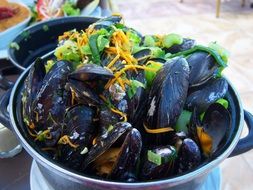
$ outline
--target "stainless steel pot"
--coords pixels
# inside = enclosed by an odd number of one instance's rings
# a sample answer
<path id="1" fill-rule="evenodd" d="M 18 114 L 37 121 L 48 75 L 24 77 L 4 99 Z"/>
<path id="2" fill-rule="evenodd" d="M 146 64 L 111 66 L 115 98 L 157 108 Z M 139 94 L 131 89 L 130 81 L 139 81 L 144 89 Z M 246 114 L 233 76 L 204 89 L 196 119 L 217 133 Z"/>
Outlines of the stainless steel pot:
<path id="1" fill-rule="evenodd" d="M 0 122 L 12 129 L 18 137 L 26 150 L 36 161 L 43 175 L 52 187 L 53 187 L 57 190 L 73 189 L 77 190 L 81 189 L 90 190 L 96 190 L 119 189 L 123 190 L 132 189 L 142 189 L 152 190 L 157 189 L 162 190 L 169 189 L 173 190 L 180 189 L 198 189 L 204 182 L 208 174 L 213 168 L 217 166 L 225 159 L 229 156 L 234 156 L 245 152 L 253 148 L 253 116 L 248 112 L 243 110 L 239 97 L 236 91 L 229 82 L 229 91 L 226 96 L 229 102 L 230 106 L 229 108 L 232 116 L 232 126 L 227 137 L 225 145 L 219 149 L 215 155 L 207 161 L 194 170 L 182 175 L 167 179 L 149 182 L 129 183 L 124 183 L 112 181 L 106 181 L 89 177 L 77 172 L 71 170 L 57 163 L 43 154 L 35 145 L 26 131 L 26 127 L 23 122 L 22 115 L 21 97 L 24 86 L 24 81 L 29 72 L 30 66 L 22 74 L 16 82 L 12 90 L 8 90 L 0 99 Z M 250 131 L 249 132 L 248 136 L 240 140 L 239 139 L 243 128 L 244 118 Z"/>

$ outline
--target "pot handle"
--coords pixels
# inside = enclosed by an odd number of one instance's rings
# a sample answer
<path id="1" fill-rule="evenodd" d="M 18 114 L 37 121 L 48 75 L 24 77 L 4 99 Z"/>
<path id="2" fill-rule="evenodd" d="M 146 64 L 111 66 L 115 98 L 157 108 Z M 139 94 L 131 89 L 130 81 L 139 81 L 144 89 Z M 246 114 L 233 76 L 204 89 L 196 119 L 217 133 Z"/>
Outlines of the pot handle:
<path id="1" fill-rule="evenodd" d="M 12 90 L 12 88 L 9 89 L 5 92 L 4 93 L 0 98 L 0 123 L 1 123 L 6 127 L 11 130 L 12 130 L 11 124 L 10 121 L 9 113 L 8 108 L 10 95 Z"/>
<path id="2" fill-rule="evenodd" d="M 239 140 L 239 141 L 232 153 L 231 153 L 229 157 L 233 157 L 239 155 L 248 151 L 252 149 L 253 149 L 253 115 L 247 111 L 245 109 L 244 111 L 244 118 L 248 128 L 249 132 L 247 136 Z"/>

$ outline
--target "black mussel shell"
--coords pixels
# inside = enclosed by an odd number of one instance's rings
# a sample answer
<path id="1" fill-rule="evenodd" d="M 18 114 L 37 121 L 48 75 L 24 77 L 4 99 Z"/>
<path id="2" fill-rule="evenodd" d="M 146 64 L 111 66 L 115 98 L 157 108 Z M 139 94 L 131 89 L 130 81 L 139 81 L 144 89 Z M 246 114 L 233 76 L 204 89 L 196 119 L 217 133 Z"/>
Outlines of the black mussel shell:
<path id="1" fill-rule="evenodd" d="M 49 118 L 54 120 L 56 122 L 62 123 L 65 111 L 61 111 L 66 109 L 67 96 L 65 96 L 65 85 L 67 81 L 67 76 L 72 70 L 72 65 L 70 62 L 64 61 L 57 61 L 50 70 L 45 76 L 43 80 L 42 85 L 33 103 L 33 117 L 36 118 L 35 121 L 35 126 L 38 127 L 43 127 L 41 128 L 50 127 L 45 125 Z"/>
<path id="2" fill-rule="evenodd" d="M 121 147 L 120 152 L 116 161 L 116 162 L 113 167 L 111 174 L 110 173 L 110 178 L 115 180 L 132 182 L 137 181 L 137 167 L 139 162 L 141 150 L 142 148 L 142 141 L 140 132 L 136 129 L 133 128 L 127 135 L 122 146 Z"/>
<path id="3" fill-rule="evenodd" d="M 187 61 L 189 65 L 190 69 L 190 73 L 189 82 L 190 87 L 198 86 L 204 83 L 208 80 L 214 76 L 217 71 L 218 67 L 218 65 L 213 57 L 209 54 L 206 52 L 198 51 L 193 53 L 187 57 Z"/>
<path id="4" fill-rule="evenodd" d="M 148 99 L 147 108 L 147 114 L 145 120 L 145 124 L 149 128 L 156 129 L 160 128 L 173 127 L 178 119 L 179 116 L 183 109 L 184 104 L 186 99 L 188 88 L 189 72 L 189 68 L 188 64 L 184 58 L 177 58 L 168 63 L 164 64 L 163 68 L 159 70 L 152 84 L 149 95 Z M 156 135 L 158 143 L 163 139 L 160 135 Z"/>
<path id="5" fill-rule="evenodd" d="M 112 125 L 113 126 L 120 121 L 120 119 L 118 115 L 119 114 L 116 114 L 110 110 L 110 109 L 106 107 L 102 107 L 99 111 L 99 124 L 101 131 L 98 131 L 102 134 L 106 132 L 107 132 L 108 128 Z"/>
<path id="6" fill-rule="evenodd" d="M 88 105 L 93 105 L 95 106 L 100 105 L 102 104 L 102 100 L 99 97 L 97 92 L 96 92 L 85 83 L 80 81 L 69 79 L 69 81 L 66 86 L 68 89 L 69 87 L 71 91 L 74 92 L 74 97 L 77 101 L 77 102 Z"/>
<path id="7" fill-rule="evenodd" d="M 187 98 L 185 104 L 187 109 L 192 111 L 194 108 L 195 107 L 196 107 L 198 112 L 201 113 L 205 111 L 211 104 L 216 102 L 218 99 L 222 98 L 226 95 L 228 88 L 228 84 L 225 78 L 217 78 L 217 79 L 213 79 L 209 81 L 201 88 L 197 89 L 197 90 L 190 93 Z"/>
<path id="8" fill-rule="evenodd" d="M 201 161 L 201 154 L 200 150 L 198 146 L 192 139 L 188 138 L 187 138 L 183 140 L 183 141 L 178 154 L 178 173 L 181 173 L 186 172 L 193 169 L 199 165 Z"/>
<path id="9" fill-rule="evenodd" d="M 136 59 L 137 59 L 139 65 L 141 65 L 145 64 L 148 59 L 152 56 L 152 53 L 150 49 L 143 49 L 137 52 L 132 56 Z"/>
<path id="10" fill-rule="evenodd" d="M 82 164 L 87 152 L 91 146 L 94 137 L 95 137 L 97 129 L 97 125 L 95 121 L 94 121 L 96 116 L 96 112 L 93 108 L 79 104 L 81 105 L 76 105 L 68 109 L 66 113 L 64 121 L 65 121 L 65 125 L 63 129 L 63 135 L 69 136 L 71 143 L 79 146 L 76 148 L 72 147 L 68 144 L 59 144 L 61 157 L 60 161 L 72 168 L 80 170 L 81 163 Z"/>
<path id="11" fill-rule="evenodd" d="M 23 95 L 23 100 L 22 98 L 23 104 L 23 114 L 25 118 L 26 116 L 30 124 L 31 121 L 32 123 L 33 118 L 32 117 L 32 105 L 34 100 L 35 100 L 37 92 L 38 92 L 41 87 L 43 79 L 46 73 L 44 65 L 40 58 L 39 57 L 31 67 L 28 75 L 25 81 L 25 88 Z"/>
<path id="12" fill-rule="evenodd" d="M 132 127 L 130 123 L 124 122 L 120 122 L 116 124 L 115 124 L 113 128 L 110 132 L 104 134 L 96 140 L 96 144 L 93 145 L 89 151 L 85 160 L 85 161 L 82 166 L 82 169 L 85 170 L 85 168 L 95 160 L 112 146 L 120 137 L 128 131 L 132 129 Z"/>
<path id="13" fill-rule="evenodd" d="M 186 38 L 185 39 L 184 37 L 183 42 L 182 44 L 174 45 L 172 47 L 168 48 L 165 49 L 167 53 L 171 53 L 173 54 L 183 51 L 185 51 L 192 48 L 195 44 L 195 40 Z"/>
<path id="14" fill-rule="evenodd" d="M 110 79 L 114 77 L 113 73 L 112 73 L 109 71 L 98 65 L 94 64 L 85 64 L 85 65 L 70 74 L 69 74 L 68 78 L 71 79 L 73 79 L 85 82 L 98 81 L 103 81 L 107 82 Z"/>
<path id="15" fill-rule="evenodd" d="M 218 148 L 221 144 L 222 140 L 224 139 L 231 128 L 231 117 L 229 111 L 220 104 L 216 103 L 211 105 L 210 105 L 205 113 L 203 120 L 203 131 L 210 136 L 212 140 L 212 144 L 211 151 L 210 153 L 206 153 L 204 152 L 206 155 L 214 153 Z M 202 139 L 199 139 L 201 146 L 205 146 L 202 143 Z"/>
<path id="16" fill-rule="evenodd" d="M 139 176 L 141 180 L 149 180 L 160 179 L 165 178 L 171 176 L 174 172 L 175 161 L 177 156 L 176 157 L 177 154 L 175 149 L 173 146 L 167 145 L 168 146 L 164 146 L 151 149 L 151 151 L 159 155 L 163 158 L 165 158 L 166 157 L 170 159 L 166 162 L 159 165 L 148 160 L 147 152 L 146 152 L 143 160 L 142 161 L 141 171 Z"/>

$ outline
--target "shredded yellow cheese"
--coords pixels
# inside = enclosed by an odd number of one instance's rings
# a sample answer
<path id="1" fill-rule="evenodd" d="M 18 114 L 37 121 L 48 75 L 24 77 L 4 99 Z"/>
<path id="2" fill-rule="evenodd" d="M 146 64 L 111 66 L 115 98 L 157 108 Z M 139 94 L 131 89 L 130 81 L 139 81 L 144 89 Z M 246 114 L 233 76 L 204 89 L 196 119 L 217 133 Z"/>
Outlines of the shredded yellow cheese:
<path id="1" fill-rule="evenodd" d="M 170 127 L 161 128 L 155 129 L 150 129 L 143 123 L 144 128 L 147 133 L 156 134 L 163 133 L 167 132 L 174 131 L 174 129 Z"/>
<path id="2" fill-rule="evenodd" d="M 78 144 L 74 144 L 70 141 L 69 136 L 65 135 L 63 136 L 59 139 L 58 144 L 62 144 L 66 145 L 67 144 L 73 148 L 77 148 L 79 145 Z"/>

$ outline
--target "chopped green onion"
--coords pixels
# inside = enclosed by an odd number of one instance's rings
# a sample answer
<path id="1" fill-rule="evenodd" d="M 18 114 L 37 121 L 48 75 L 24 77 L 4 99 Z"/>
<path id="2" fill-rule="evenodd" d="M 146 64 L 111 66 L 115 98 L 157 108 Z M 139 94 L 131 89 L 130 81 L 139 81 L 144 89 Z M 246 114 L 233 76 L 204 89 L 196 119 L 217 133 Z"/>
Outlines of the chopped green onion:
<path id="1" fill-rule="evenodd" d="M 45 63 L 45 68 L 47 74 L 49 71 L 55 63 L 53 60 L 48 60 L 46 64 Z"/>
<path id="2" fill-rule="evenodd" d="M 152 38 L 154 37 L 150 35 L 146 35 L 144 38 L 144 40 L 143 45 L 147 47 L 154 47 L 156 43 L 154 38 Z"/>
<path id="3" fill-rule="evenodd" d="M 99 35 L 97 39 L 97 44 L 99 52 L 103 51 L 105 47 L 109 47 L 109 45 L 110 41 L 103 35 Z"/>
<path id="4" fill-rule="evenodd" d="M 173 34 L 164 35 L 162 38 L 162 43 L 163 47 L 168 48 L 169 48 L 174 45 L 178 45 L 183 43 L 183 39 L 180 35 L 172 33 Z"/>
<path id="5" fill-rule="evenodd" d="M 148 150 L 148 160 L 151 162 L 156 164 L 157 165 L 161 165 L 162 163 L 162 159 L 161 155 L 155 153 L 150 150 Z"/>
<path id="6" fill-rule="evenodd" d="M 178 119 L 176 124 L 175 129 L 177 132 L 184 131 L 182 132 L 188 133 L 187 123 L 188 125 L 189 123 L 191 118 L 192 112 L 185 110 L 183 110 Z"/>
<path id="7" fill-rule="evenodd" d="M 107 130 L 107 132 L 109 132 L 115 127 L 112 125 L 110 125 Z"/>
<path id="8" fill-rule="evenodd" d="M 154 78 L 155 78 L 157 72 L 162 68 L 163 64 L 162 64 L 158 62 L 153 63 L 155 62 L 148 62 L 150 63 L 146 66 L 149 68 L 155 69 L 155 71 L 149 71 L 145 70 L 144 72 L 145 78 L 147 82 L 147 86 L 150 87 Z"/>
<path id="9" fill-rule="evenodd" d="M 100 56 L 97 42 L 99 35 L 100 34 L 94 34 L 90 36 L 89 40 L 89 44 L 92 54 L 93 61 L 95 64 L 99 64 L 100 62 Z"/>
<path id="10" fill-rule="evenodd" d="M 136 94 L 137 90 L 139 87 L 144 88 L 145 88 L 145 85 L 142 83 L 136 80 L 130 80 L 130 84 L 127 92 L 129 98 L 132 99 L 132 97 Z"/>
<path id="11" fill-rule="evenodd" d="M 224 108 L 228 109 L 228 105 L 229 105 L 228 101 L 226 99 L 220 98 L 222 99 L 219 99 L 215 102 L 221 104 Z"/>
<path id="12" fill-rule="evenodd" d="M 220 56 L 225 63 L 226 63 L 228 62 L 229 52 L 224 48 L 217 43 L 215 42 L 213 42 L 209 44 L 208 47 L 216 51 Z"/>

